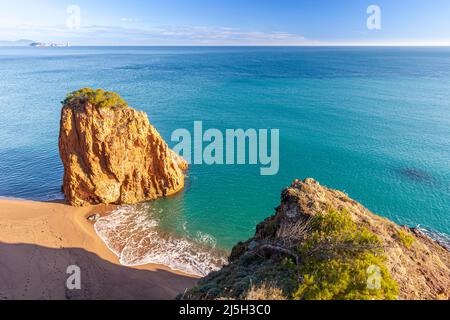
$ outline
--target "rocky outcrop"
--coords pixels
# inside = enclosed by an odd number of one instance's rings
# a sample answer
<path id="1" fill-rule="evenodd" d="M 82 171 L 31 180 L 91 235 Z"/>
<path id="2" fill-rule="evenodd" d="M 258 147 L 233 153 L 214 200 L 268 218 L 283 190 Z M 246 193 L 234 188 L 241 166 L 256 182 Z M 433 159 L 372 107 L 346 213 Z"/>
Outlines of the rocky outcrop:
<path id="1" fill-rule="evenodd" d="M 264 288 L 263 292 L 278 292 L 273 298 L 278 299 L 282 291 L 282 297 L 293 299 L 450 299 L 450 253 L 446 248 L 418 230 L 399 226 L 388 220 L 374 214 L 342 192 L 324 187 L 311 178 L 303 181 L 297 180 L 282 192 L 280 205 L 276 210 L 276 214 L 257 226 L 255 236 L 248 241 L 238 244 L 233 248 L 228 264 L 219 271 L 212 273 L 200 281 L 198 285 L 178 298 L 185 299 L 231 299 L 252 297 Z M 270 295 L 265 294 L 263 299 L 271 299 Z"/>
<path id="2" fill-rule="evenodd" d="M 82 89 L 68 95 L 63 103 L 60 126 L 59 149 L 64 168 L 63 184 L 62 189 L 68 202 L 74 206 L 84 206 L 102 203 L 109 204 L 132 204 L 174 194 L 184 188 L 184 172 L 188 166 L 185 160 L 171 150 L 154 127 L 150 124 L 147 115 L 128 106 L 117 94 L 100 90 Z"/>

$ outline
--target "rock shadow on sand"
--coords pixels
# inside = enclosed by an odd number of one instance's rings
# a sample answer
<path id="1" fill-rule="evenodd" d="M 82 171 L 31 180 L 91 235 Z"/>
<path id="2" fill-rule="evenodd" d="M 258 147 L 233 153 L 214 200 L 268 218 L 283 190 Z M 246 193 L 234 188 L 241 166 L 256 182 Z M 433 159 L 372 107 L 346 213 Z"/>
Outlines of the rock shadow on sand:
<path id="1" fill-rule="evenodd" d="M 37 245 L 27 244 L 14 244 L 0 243 L 0 300 L 14 300 L 19 299 L 38 300 L 159 300 L 174 299 L 176 295 L 195 285 L 197 279 L 163 270 L 158 269 L 154 271 L 136 269 L 111 263 L 88 251 L 78 248 L 49 248 Z M 67 290 L 66 282 L 70 274 L 66 273 L 69 265 L 77 265 L 81 271 L 81 290 Z"/>

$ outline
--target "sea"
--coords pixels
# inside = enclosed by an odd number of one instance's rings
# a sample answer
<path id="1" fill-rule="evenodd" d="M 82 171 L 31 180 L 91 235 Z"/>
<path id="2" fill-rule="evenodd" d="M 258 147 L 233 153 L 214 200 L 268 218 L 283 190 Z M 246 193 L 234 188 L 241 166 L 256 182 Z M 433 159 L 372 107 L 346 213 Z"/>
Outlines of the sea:
<path id="1" fill-rule="evenodd" d="M 252 236 L 258 223 L 273 214 L 280 201 L 280 192 L 294 180 L 312 177 L 322 184 L 345 192 L 371 210 L 402 225 L 421 228 L 442 242 L 448 242 L 450 231 L 450 48 L 446 47 L 78 47 L 60 48 L 2 47 L 0 51 L 0 196 L 43 201 L 62 200 L 61 186 L 63 169 L 58 152 L 58 139 L 61 102 L 69 92 L 85 87 L 100 88 L 117 92 L 133 107 L 146 112 L 151 122 L 172 148 L 171 134 L 182 127 L 193 131 L 194 121 L 202 121 L 204 129 L 279 129 L 279 173 L 262 177 L 259 165 L 191 165 L 184 191 L 172 197 L 133 206 L 123 206 L 95 224 L 96 231 L 124 265 L 159 263 L 190 274 L 204 275 L 223 264 L 233 245 Z"/>

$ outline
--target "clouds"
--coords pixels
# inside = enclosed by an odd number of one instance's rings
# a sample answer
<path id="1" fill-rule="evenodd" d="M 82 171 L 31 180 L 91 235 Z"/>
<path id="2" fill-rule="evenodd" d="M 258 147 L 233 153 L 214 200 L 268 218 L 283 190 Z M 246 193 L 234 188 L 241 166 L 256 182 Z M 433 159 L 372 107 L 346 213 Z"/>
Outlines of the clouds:
<path id="1" fill-rule="evenodd" d="M 157 26 L 146 28 L 132 28 L 133 22 L 131 17 L 124 20 L 121 19 L 123 26 L 108 26 L 96 25 L 84 26 L 79 29 L 69 28 L 65 25 L 45 26 L 36 26 L 23 24 L 14 26 L 4 26 L 0 21 L 0 40 L 7 40 L 14 41 L 20 39 L 29 39 L 39 42 L 47 42 L 64 44 L 68 42 L 72 45 L 199 45 L 309 45 L 321 46 L 326 45 L 363 45 L 401 45 L 418 46 L 422 45 L 435 46 L 450 45 L 450 41 L 444 39 L 440 40 L 416 41 L 405 39 L 401 41 L 379 39 L 378 41 L 361 39 L 352 41 L 321 41 L 308 39 L 301 35 L 293 33 L 278 31 L 250 31 L 239 28 L 231 27 L 183 26 Z"/>
<path id="2" fill-rule="evenodd" d="M 120 20 L 123 22 L 138 22 L 141 20 L 137 18 L 122 17 Z"/>
<path id="3" fill-rule="evenodd" d="M 70 29 L 63 25 L 49 27 L 20 25 L 12 28 L 4 27 L 0 29 L 0 39 L 12 40 L 22 38 L 30 38 L 38 41 L 59 42 L 68 42 L 81 45 L 112 45 L 287 45 L 300 44 L 305 41 L 303 36 L 286 32 L 274 31 L 268 32 L 243 30 L 239 28 L 227 27 L 185 26 L 157 26 L 144 29 L 121 26 L 84 26 L 76 30 Z M 126 24 L 139 21 L 137 19 L 124 17 L 120 20 Z"/>
<path id="4" fill-rule="evenodd" d="M 377 0 L 376 4 L 381 9 L 382 29 L 367 29 L 367 20 L 370 16 L 367 11 L 368 4 L 349 4 L 344 6 L 338 1 L 329 0 L 311 1 L 282 0 L 278 1 L 249 1 L 233 0 L 221 1 L 201 0 L 191 1 L 177 0 L 169 1 L 165 0 L 93 1 L 84 0 L 70 1 L 36 0 L 18 0 L 14 1 L 0 1 L 0 40 L 16 40 L 22 38 L 29 38 L 44 42 L 69 42 L 75 45 L 230 45 L 378 45 L 386 44 L 403 45 L 429 44 L 444 45 L 450 42 L 450 21 L 447 16 L 450 9 L 450 0 L 436 0 L 431 4 L 418 0 Z M 78 26 L 77 14 L 82 28 L 76 32 L 66 29 L 66 20 L 72 17 L 75 30 Z"/>
<path id="5" fill-rule="evenodd" d="M 191 26 L 176 27 L 172 26 L 163 26 L 161 27 L 157 27 L 142 34 L 143 37 L 163 39 L 167 41 L 176 41 L 174 42 L 184 41 L 195 44 L 294 44 L 304 41 L 304 37 L 300 35 L 283 32 L 276 32 L 248 31 L 237 28 L 225 27 L 211 28 L 213 27 Z"/>

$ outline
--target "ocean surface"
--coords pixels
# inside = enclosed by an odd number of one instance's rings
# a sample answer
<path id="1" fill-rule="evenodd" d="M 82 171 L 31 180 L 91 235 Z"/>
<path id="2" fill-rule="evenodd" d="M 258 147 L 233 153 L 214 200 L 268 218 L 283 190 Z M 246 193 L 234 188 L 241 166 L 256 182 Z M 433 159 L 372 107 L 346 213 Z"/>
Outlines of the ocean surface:
<path id="1" fill-rule="evenodd" d="M 373 211 L 398 223 L 421 227 L 444 239 L 450 234 L 450 48 L 218 47 L 74 47 L 70 48 L 0 48 L 0 196 L 39 200 L 62 199 L 60 191 L 63 170 L 58 153 L 58 134 L 61 103 L 67 93 L 82 87 L 102 88 L 119 92 L 133 107 L 147 112 L 151 122 L 171 146 L 170 137 L 174 129 L 182 128 L 193 129 L 193 121 L 203 121 L 204 128 L 280 129 L 280 172 L 274 176 L 261 176 L 258 165 L 217 166 L 191 165 L 185 191 L 173 197 L 136 206 L 126 206 L 96 224 L 97 232 L 127 266 L 146 262 L 165 263 L 173 268 L 196 274 L 204 274 L 221 264 L 226 253 L 238 241 L 248 239 L 254 232 L 256 224 L 272 214 L 279 203 L 280 191 L 296 178 L 313 177 L 324 185 L 344 191 Z"/>

